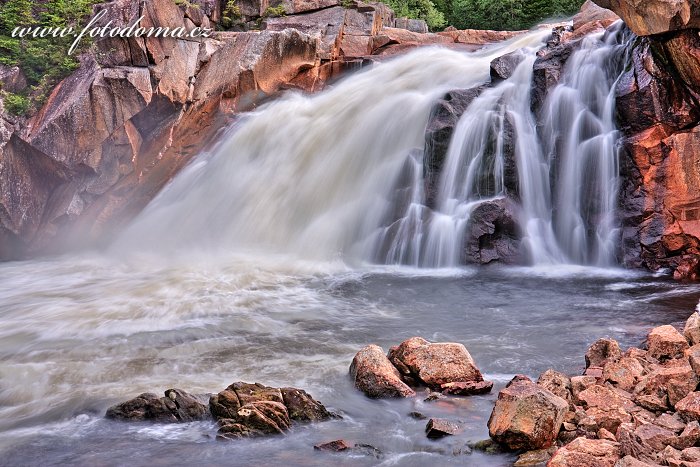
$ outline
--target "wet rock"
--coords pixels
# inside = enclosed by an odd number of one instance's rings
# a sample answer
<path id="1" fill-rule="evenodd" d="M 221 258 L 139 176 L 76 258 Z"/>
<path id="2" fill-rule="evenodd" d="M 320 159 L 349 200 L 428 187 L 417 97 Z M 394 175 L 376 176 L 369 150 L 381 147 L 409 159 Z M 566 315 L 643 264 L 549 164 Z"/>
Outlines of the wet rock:
<path id="1" fill-rule="evenodd" d="M 641 379 L 634 390 L 635 396 L 645 395 L 654 396 L 664 401 L 667 396 L 668 403 L 672 406 L 691 392 L 694 391 L 700 381 L 687 360 L 680 359 L 676 361 L 670 361 L 664 365 L 658 365 L 651 368 L 649 374 Z"/>
<path id="2" fill-rule="evenodd" d="M 696 92 L 700 92 L 700 37 L 696 31 L 692 30 L 686 30 L 670 36 L 663 44 L 664 49 L 673 65 L 674 68 L 688 87 Z"/>
<path id="3" fill-rule="evenodd" d="M 568 402 L 570 402 L 572 398 L 571 389 L 571 378 L 550 368 L 540 375 L 537 381 L 537 384 L 555 394 Z"/>
<path id="4" fill-rule="evenodd" d="M 616 361 L 620 359 L 622 355 L 622 353 L 618 343 L 613 339 L 606 338 L 604 339 L 599 339 L 590 346 L 585 355 L 586 368 L 593 367 L 604 367 L 607 363 Z"/>
<path id="5" fill-rule="evenodd" d="M 425 430 L 427 438 L 436 439 L 457 434 L 463 431 L 459 424 L 448 420 L 436 418 L 433 418 L 428 421 Z"/>
<path id="6" fill-rule="evenodd" d="M 544 467 L 551 458 L 556 450 L 555 446 L 550 448 L 531 451 L 526 452 L 518 456 L 518 458 L 513 465 L 515 467 Z"/>
<path id="7" fill-rule="evenodd" d="M 582 438 L 578 438 L 567 445 L 557 450 L 547 465 L 550 467 L 580 467 L 585 466 L 608 467 L 613 467 L 620 458 L 620 448 L 618 443 L 606 440 L 602 440 Z"/>
<path id="8" fill-rule="evenodd" d="M 268 387 L 258 383 L 253 384 L 241 382 L 237 382 L 232 384 L 224 390 L 215 395 L 210 398 L 210 410 L 213 416 L 218 419 L 230 419 L 235 418 L 239 409 L 246 404 L 261 401 L 272 401 L 284 404 L 284 402 L 281 391 L 277 388 Z"/>
<path id="9" fill-rule="evenodd" d="M 200 398 L 179 389 L 170 389 L 165 392 L 165 397 L 160 397 L 151 393 L 144 393 L 133 399 L 109 408 L 106 413 L 106 418 L 127 421 L 150 421 L 166 423 L 188 422 L 210 418 L 208 407 L 201 402 Z"/>
<path id="10" fill-rule="evenodd" d="M 426 201 L 428 206 L 435 206 L 440 175 L 451 139 L 454 130 L 460 118 L 474 99 L 483 92 L 484 86 L 471 89 L 451 91 L 435 104 L 431 112 L 425 135 L 424 166 L 424 172 L 426 179 Z"/>
<path id="11" fill-rule="evenodd" d="M 549 447 L 555 441 L 569 404 L 558 396 L 528 380 L 517 380 L 499 392 L 498 398 L 489 420 L 488 425 L 491 438 L 510 449 L 515 450 L 521 449 L 534 450 Z"/>
<path id="12" fill-rule="evenodd" d="M 337 440 L 316 445 L 314 447 L 315 450 L 334 452 L 340 452 L 345 451 L 351 448 L 350 444 L 344 440 L 340 439 L 341 440 Z"/>
<path id="13" fill-rule="evenodd" d="M 684 337 L 672 325 L 665 325 L 654 328 L 647 336 L 648 352 L 651 357 L 662 361 L 684 357 L 684 351 L 689 348 L 688 343 Z"/>
<path id="14" fill-rule="evenodd" d="M 433 402 L 444 398 L 444 396 L 440 393 L 434 392 L 430 392 L 426 398 L 425 397 L 424 402 Z"/>
<path id="15" fill-rule="evenodd" d="M 694 312 L 687 320 L 684 327 L 683 334 L 690 344 L 692 346 L 700 343 L 700 315 L 698 312 Z"/>
<path id="16" fill-rule="evenodd" d="M 675 409 L 686 422 L 700 421 L 700 392 L 692 392 L 675 404 Z"/>
<path id="17" fill-rule="evenodd" d="M 497 454 L 505 452 L 502 446 L 495 442 L 491 439 L 484 440 L 478 441 L 469 445 L 474 451 L 482 452 L 488 454 Z"/>
<path id="18" fill-rule="evenodd" d="M 518 209 L 515 203 L 509 198 L 502 198 L 491 201 L 482 202 L 472 211 L 464 237 L 464 259 L 469 264 L 487 264 L 498 262 L 505 264 L 517 264 L 522 261 L 521 248 L 521 236 L 517 213 Z"/>
<path id="19" fill-rule="evenodd" d="M 282 434 L 291 427 L 291 421 L 286 408 L 283 403 L 266 400 L 260 400 L 254 402 L 245 404 L 239 408 L 232 418 L 228 419 L 219 419 L 219 426 L 218 437 L 228 439 L 265 436 L 269 435 Z"/>
<path id="20" fill-rule="evenodd" d="M 482 382 L 483 377 L 466 348 L 462 344 L 454 343 L 431 343 L 419 337 L 414 337 L 391 349 L 389 353 L 389 360 L 405 375 L 413 378 L 432 388 L 437 388 L 446 383 Z"/>
<path id="21" fill-rule="evenodd" d="M 493 82 L 510 78 L 518 66 L 525 58 L 524 54 L 520 51 L 515 51 L 499 57 L 493 60 L 490 65 L 490 73 L 492 81 Z"/>
<path id="22" fill-rule="evenodd" d="M 531 96 L 531 109 L 537 113 L 545 101 L 549 90 L 555 86 L 559 82 L 563 68 L 574 50 L 572 42 L 560 43 L 558 39 L 564 31 L 564 28 L 555 28 L 554 32 L 555 38 L 537 53 L 537 58 L 533 67 L 533 78 Z"/>
<path id="23" fill-rule="evenodd" d="M 423 413 L 415 411 L 409 413 L 409 416 L 414 419 L 419 420 L 423 420 L 428 418 L 423 414 Z"/>
<path id="24" fill-rule="evenodd" d="M 599 6 L 613 11 L 624 20 L 627 25 L 636 35 L 641 36 L 660 34 L 683 29 L 695 29 L 700 28 L 700 5 L 692 0 L 646 0 L 642 2 L 631 0 L 592 0 Z"/>
<path id="25" fill-rule="evenodd" d="M 281 392 L 284 404 L 288 411 L 290 419 L 299 422 L 313 422 L 324 421 L 335 417 L 321 403 L 315 400 L 305 391 L 294 388 L 281 388 Z"/>
<path id="26" fill-rule="evenodd" d="M 459 382 L 442 384 L 441 387 L 443 394 L 466 396 L 487 394 L 492 390 L 493 382 L 487 381 L 483 381 L 479 382 Z"/>
<path id="27" fill-rule="evenodd" d="M 379 347 L 375 345 L 369 345 L 356 354 L 350 368 L 350 374 L 354 382 L 356 388 L 364 392 L 367 396 L 372 398 L 395 397 L 410 397 L 415 396 L 415 392 L 402 381 L 401 376 L 398 371 L 384 354 L 383 350 Z"/>

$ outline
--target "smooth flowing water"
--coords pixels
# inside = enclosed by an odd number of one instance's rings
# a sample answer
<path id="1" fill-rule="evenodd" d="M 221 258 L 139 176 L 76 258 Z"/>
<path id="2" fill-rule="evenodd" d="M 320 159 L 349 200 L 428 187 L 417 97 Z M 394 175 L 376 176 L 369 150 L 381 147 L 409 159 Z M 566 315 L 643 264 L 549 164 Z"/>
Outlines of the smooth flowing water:
<path id="1" fill-rule="evenodd" d="M 281 257 L 224 257 L 218 261 L 159 264 L 143 258 L 125 261 L 83 257 L 0 265 L 0 433 L 0 465 L 150 466 L 155 465 L 415 465 L 508 465 L 512 457 L 488 457 L 478 453 L 455 455 L 467 442 L 488 438 L 486 423 L 498 388 L 517 372 L 535 377 L 549 367 L 574 374 L 584 369 L 583 354 L 592 340 L 605 335 L 618 339 L 623 346 L 640 344 L 651 325 L 681 322 L 692 312 L 700 297 L 700 287 L 620 270 L 497 268 L 427 271 L 390 268 L 346 269 L 342 265 L 302 263 Z M 294 428 L 286 437 L 228 442 L 216 441 L 213 422 L 176 425 L 126 424 L 102 419 L 107 406 L 147 391 L 158 392 L 176 386 L 192 392 L 215 392 L 238 380 L 304 388 L 331 408 L 342 413 L 345 419 Z M 426 403 L 421 396 L 411 400 L 371 401 L 354 389 L 347 372 L 354 353 L 369 342 L 387 348 L 413 335 L 465 344 L 486 376 L 497 383 L 492 395 Z M 416 409 L 428 416 L 442 416 L 464 421 L 466 432 L 449 440 L 429 441 L 424 434 L 425 422 L 407 416 Z M 374 445 L 384 453 L 382 459 L 315 453 L 314 444 L 340 438 Z"/>
<path id="2" fill-rule="evenodd" d="M 590 90 L 569 73 L 558 92 L 576 95 L 548 103 L 550 146 L 528 147 L 537 130 L 529 110 L 529 79 L 535 51 L 549 33 L 536 31 L 513 41 L 470 54 L 438 49 L 419 50 L 355 75 L 317 97 L 290 95 L 241 121 L 215 152 L 198 157 L 143 213 L 107 253 L 1 264 L 0 274 L 0 465 L 416 465 L 509 465 L 512 457 L 464 453 L 467 442 L 487 438 L 486 422 L 498 389 L 517 372 L 535 377 L 549 367 L 573 374 L 582 371 L 585 348 L 598 337 L 612 336 L 626 346 L 640 344 L 650 326 L 684 321 L 699 301 L 700 287 L 642 273 L 561 265 L 541 268 L 426 269 L 371 265 L 387 210 L 395 210 L 404 221 L 386 263 L 438 266 L 454 265 L 462 227 L 474 201 L 500 195 L 502 165 L 470 143 L 508 121 L 517 129 L 521 184 L 532 182 L 532 199 L 526 188 L 521 194 L 524 218 L 549 227 L 562 260 L 599 263 L 612 227 L 604 215 L 583 216 L 584 208 L 563 219 L 553 206 L 587 206 L 581 193 L 568 200 L 544 183 L 554 165 L 568 178 L 578 153 L 600 182 L 614 179 L 608 76 Z M 145 392 L 178 387 L 190 392 L 214 392 L 238 380 L 304 388 L 345 418 L 336 421 L 296 427 L 285 437 L 217 443 L 213 422 L 172 425 L 115 423 L 102 418 L 107 406 Z M 387 347 L 412 336 L 465 343 L 486 376 L 498 384 L 492 395 L 426 403 L 423 399 L 374 401 L 357 392 L 346 374 L 354 353 L 371 342 Z M 424 130 L 435 101 L 448 90 L 469 88 L 487 81 L 490 60 L 520 48 L 526 58 L 510 80 L 485 92 L 461 121 L 446 164 L 461 175 L 444 174 L 438 210 L 429 214 L 425 209 L 421 184 Z M 425 439 L 424 422 L 407 416 L 411 411 L 463 420 L 465 433 L 439 442 Z M 314 444 L 339 438 L 374 445 L 383 452 L 381 458 L 315 453 Z M 607 46 L 598 35 L 584 48 L 577 66 L 600 66 Z M 473 182 L 472 162 L 493 175 L 488 190 Z M 408 205 L 395 206 L 395 188 L 402 176 Z M 536 196 L 550 197 L 549 205 L 528 215 Z M 577 124 L 564 138 L 558 125 L 568 118 Z M 610 192 L 604 192 L 594 212 L 605 213 Z M 578 189 L 592 177 L 572 177 L 565 182 Z M 478 127 L 484 114 L 491 130 Z"/>

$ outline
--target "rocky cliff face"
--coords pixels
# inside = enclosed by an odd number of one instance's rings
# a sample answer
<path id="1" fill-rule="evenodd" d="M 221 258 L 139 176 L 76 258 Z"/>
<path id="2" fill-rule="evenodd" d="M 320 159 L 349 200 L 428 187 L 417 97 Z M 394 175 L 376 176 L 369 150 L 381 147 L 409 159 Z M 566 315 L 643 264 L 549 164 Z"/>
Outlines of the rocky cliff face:
<path id="1" fill-rule="evenodd" d="M 700 273 L 700 136 L 700 29 L 700 10 L 697 2 L 656 0 L 642 2 L 613 0 L 609 1 L 595 0 L 600 5 L 614 10 L 637 36 L 630 51 L 629 65 L 617 85 L 617 107 L 619 124 L 623 135 L 621 158 L 623 181 L 621 195 L 624 262 L 631 266 L 644 266 L 652 269 L 672 268 L 677 278 L 697 278 Z"/>
<path id="2" fill-rule="evenodd" d="M 393 27 L 402 25 L 418 31 L 424 29 L 420 24 L 395 22 L 392 11 L 383 4 L 351 3 L 341 7 L 338 0 L 283 2 L 287 16 L 270 17 L 266 0 L 240 2 L 241 17 L 236 27 L 241 32 L 217 32 L 210 38 L 195 40 L 117 38 L 101 40 L 82 58 L 80 69 L 57 86 L 40 112 L 27 121 L 3 115 L 0 119 L 0 259 L 15 259 L 105 240 L 120 224 L 140 211 L 193 156 L 214 142 L 218 131 L 242 112 L 285 89 L 294 88 L 309 92 L 320 90 L 337 74 L 413 46 L 432 44 L 469 48 L 509 37 L 514 33 L 462 31 L 429 34 Z M 216 28 L 223 21 L 225 2 L 218 0 L 195 0 L 178 4 L 173 0 L 153 0 L 146 2 L 116 0 L 96 6 L 108 11 L 101 24 L 111 21 L 113 26 L 127 26 L 143 15 L 142 26 L 183 27 L 189 31 L 196 26 Z M 1 70 L 0 77 L 7 89 L 23 85 L 16 69 Z"/>

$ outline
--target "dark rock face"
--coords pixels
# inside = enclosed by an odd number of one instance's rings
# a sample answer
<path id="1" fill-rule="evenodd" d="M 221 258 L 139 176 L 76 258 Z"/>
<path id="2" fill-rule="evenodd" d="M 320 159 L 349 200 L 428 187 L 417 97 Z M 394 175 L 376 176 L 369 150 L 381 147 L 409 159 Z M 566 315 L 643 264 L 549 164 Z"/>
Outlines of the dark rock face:
<path id="1" fill-rule="evenodd" d="M 490 73 L 492 81 L 493 82 L 510 78 L 519 64 L 523 61 L 524 57 L 523 53 L 520 51 L 515 51 L 497 58 L 492 61 L 490 65 Z"/>
<path id="2" fill-rule="evenodd" d="M 248 437 L 256 437 L 268 435 L 282 434 L 290 428 L 291 424 L 288 412 L 284 404 L 278 402 L 266 400 L 262 400 L 245 404 L 238 409 L 234 417 L 230 419 L 224 418 L 218 420 L 220 427 L 218 433 L 218 438 L 233 439 Z"/>
<path id="3" fill-rule="evenodd" d="M 149 421 L 165 423 L 187 422 L 206 419 L 210 416 L 207 406 L 203 404 L 200 397 L 192 395 L 179 389 L 171 389 L 165 392 L 165 397 L 160 397 L 151 393 L 144 393 L 133 399 L 109 408 L 106 414 L 106 418 L 125 421 Z"/>
<path id="4" fill-rule="evenodd" d="M 456 423 L 449 420 L 441 419 L 430 419 L 425 428 L 427 438 L 436 439 L 448 436 L 455 435 L 461 432 L 461 427 Z"/>
<path id="5" fill-rule="evenodd" d="M 518 207 L 513 201 L 507 198 L 503 198 L 482 203 L 472 212 L 465 235 L 464 248 L 465 262 L 473 264 L 486 264 L 497 261 L 507 264 L 516 264 L 522 262 L 520 247 L 520 230 L 517 217 Z"/>
<path id="6" fill-rule="evenodd" d="M 471 89 L 450 91 L 435 106 L 432 111 L 426 131 L 425 140 L 424 165 L 424 174 L 426 182 L 426 200 L 429 207 L 435 206 L 440 175 L 454 130 L 460 118 L 472 102 L 485 88 L 484 86 Z"/>
<path id="7" fill-rule="evenodd" d="M 537 58 L 533 67 L 533 80 L 531 92 L 531 108 L 537 113 L 542 105 L 545 101 L 549 89 L 553 88 L 559 81 L 565 64 L 570 56 L 576 48 L 577 41 L 561 41 L 567 30 L 564 26 L 553 29 L 553 36 L 548 42 L 546 46 L 537 53 Z"/>

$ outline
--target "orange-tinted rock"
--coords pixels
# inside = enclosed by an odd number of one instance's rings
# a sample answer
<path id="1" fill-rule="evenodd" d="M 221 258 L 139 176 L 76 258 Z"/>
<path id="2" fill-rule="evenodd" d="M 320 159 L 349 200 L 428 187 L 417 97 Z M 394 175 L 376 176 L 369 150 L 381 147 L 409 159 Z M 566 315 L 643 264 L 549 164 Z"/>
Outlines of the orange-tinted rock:
<path id="1" fill-rule="evenodd" d="M 670 443 L 674 448 L 682 450 L 693 446 L 700 441 L 700 424 L 696 421 L 690 421 L 685 427 L 681 433 Z"/>
<path id="2" fill-rule="evenodd" d="M 601 8 L 590 0 L 586 0 L 579 12 L 573 17 L 573 26 L 575 30 L 586 27 L 591 23 L 597 23 L 601 28 L 606 28 L 620 19 L 619 16 L 610 10 L 605 8 Z"/>
<path id="3" fill-rule="evenodd" d="M 627 25 L 636 35 L 641 36 L 660 34 L 683 29 L 695 29 L 700 28 L 700 6 L 695 0 L 646 0 L 642 1 L 630 0 L 594 0 L 600 7 L 610 9 L 623 19 Z"/>
<path id="4" fill-rule="evenodd" d="M 687 360 L 682 359 L 664 365 L 652 367 L 648 375 L 642 378 L 634 390 L 635 395 L 646 395 L 655 396 L 663 400 L 666 395 L 671 406 L 672 406 L 691 392 L 694 391 L 700 381 Z"/>
<path id="5" fill-rule="evenodd" d="M 647 337 L 648 352 L 651 357 L 662 361 L 684 357 L 684 352 L 689 346 L 685 338 L 672 325 L 662 325 L 651 330 Z"/>
<path id="6" fill-rule="evenodd" d="M 693 346 L 700 343 L 700 315 L 698 312 L 694 312 L 686 321 L 683 332 L 684 337 L 687 339 L 691 346 Z"/>
<path id="7" fill-rule="evenodd" d="M 675 406 L 676 411 L 680 414 L 683 419 L 688 422 L 695 421 L 700 421 L 700 392 L 692 392 L 684 398 L 676 403 Z"/>
<path id="8" fill-rule="evenodd" d="M 620 458 L 620 451 L 618 443 L 606 440 L 578 438 L 567 445 L 557 450 L 552 458 L 547 465 L 549 467 L 613 467 Z"/>
<path id="9" fill-rule="evenodd" d="M 592 386 L 596 384 L 597 379 L 595 377 L 583 375 L 584 376 L 575 376 L 571 378 L 572 397 L 574 404 L 580 404 L 579 394 L 587 389 Z"/>
<path id="10" fill-rule="evenodd" d="M 464 382 L 446 383 L 441 385 L 442 394 L 446 394 L 466 396 L 486 394 L 490 392 L 493 386 L 493 382 L 489 381 L 483 381 L 479 382 Z"/>
<path id="11" fill-rule="evenodd" d="M 613 339 L 599 339 L 590 346 L 585 356 L 586 368 L 593 367 L 604 367 L 605 364 L 611 361 L 616 361 L 621 357 L 622 353 L 618 343 Z"/>
<path id="12" fill-rule="evenodd" d="M 537 384 L 555 394 L 568 402 L 572 400 L 571 389 L 571 380 L 568 376 L 550 369 L 540 375 L 537 381 Z"/>
<path id="13" fill-rule="evenodd" d="M 633 390 L 645 373 L 644 367 L 641 364 L 638 359 L 631 357 L 622 357 L 617 361 L 613 361 L 606 364 L 603 370 L 603 379 L 618 388 L 629 392 Z"/>
<path id="14" fill-rule="evenodd" d="M 664 47 L 675 68 L 687 86 L 696 91 L 700 91 L 700 37 L 696 31 L 692 30 L 687 30 L 674 35 L 664 42 Z"/>
<path id="15" fill-rule="evenodd" d="M 350 374 L 354 382 L 356 388 L 364 392 L 367 396 L 372 398 L 395 397 L 410 397 L 415 396 L 415 392 L 402 381 L 401 376 L 398 371 L 384 354 L 383 350 L 379 347 L 375 345 L 369 345 L 358 352 L 354 358 L 350 368 Z"/>
<path id="16" fill-rule="evenodd" d="M 631 399 L 622 393 L 601 385 L 594 385 L 578 394 L 578 400 L 584 408 L 598 407 L 609 408 L 611 407 L 632 408 L 634 404 Z"/>
<path id="17" fill-rule="evenodd" d="M 389 359 L 404 375 L 409 376 L 433 388 L 438 388 L 442 385 L 448 383 L 479 382 L 483 381 L 483 377 L 464 345 L 456 343 L 431 343 L 419 337 L 408 339 L 397 347 L 391 349 L 389 353 Z"/>
<path id="18" fill-rule="evenodd" d="M 676 435 L 673 431 L 667 429 L 654 424 L 642 424 L 635 429 L 634 434 L 642 443 L 647 445 L 656 451 L 662 451 L 665 447 L 669 445 Z"/>
<path id="19" fill-rule="evenodd" d="M 648 445 L 643 443 L 635 434 L 636 425 L 630 423 L 626 423 L 619 426 L 616 433 L 616 437 L 620 446 L 620 454 L 623 456 L 632 456 L 641 461 L 649 462 L 654 466 L 656 463 L 656 451 Z"/>
<path id="20" fill-rule="evenodd" d="M 335 452 L 341 452 L 352 448 L 353 447 L 344 440 L 340 439 L 341 440 L 337 440 L 320 444 L 315 445 L 314 448 L 315 450 Z"/>
<path id="21" fill-rule="evenodd" d="M 566 401 L 547 390 L 530 381 L 522 379 L 511 383 L 508 387 L 500 391 L 494 408 L 491 414 L 488 424 L 490 437 L 496 442 L 514 450 L 522 449 L 529 450 L 545 448 L 551 446 L 555 440 L 562 424 L 568 405 Z"/>

